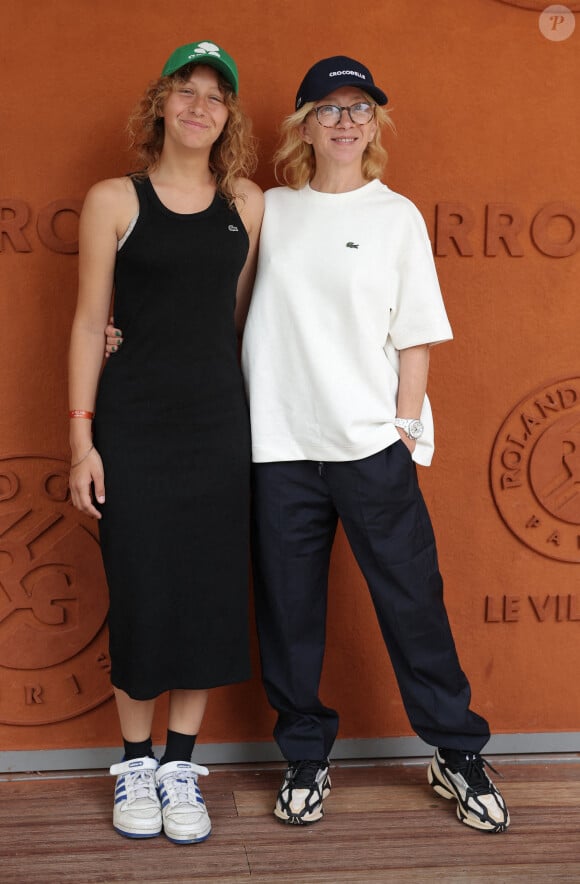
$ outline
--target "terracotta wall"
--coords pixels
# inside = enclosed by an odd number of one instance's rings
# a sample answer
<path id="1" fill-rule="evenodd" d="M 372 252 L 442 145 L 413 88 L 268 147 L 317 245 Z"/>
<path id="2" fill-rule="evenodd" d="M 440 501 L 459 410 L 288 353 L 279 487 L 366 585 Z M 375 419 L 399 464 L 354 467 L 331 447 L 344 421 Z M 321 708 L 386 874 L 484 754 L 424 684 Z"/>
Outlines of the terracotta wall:
<path id="1" fill-rule="evenodd" d="M 390 96 L 399 135 L 389 138 L 390 162 L 386 181 L 420 205 L 431 231 L 455 341 L 434 350 L 430 391 L 436 414 L 437 451 L 433 467 L 420 473 L 437 532 L 447 601 L 464 667 L 470 675 L 476 704 L 498 733 L 580 731 L 580 695 L 574 686 L 580 630 L 580 379 L 578 287 L 580 252 L 580 122 L 577 99 L 580 65 L 579 3 L 568 2 L 569 14 L 540 13 L 547 3 L 488 0 L 370 0 L 356 10 L 350 2 L 314 3 L 303 0 L 227 0 L 195 5 L 174 1 L 6 0 L 2 5 L 0 172 L 0 280 L 2 345 L 0 356 L 0 748 L 29 749 L 115 745 L 119 738 L 108 682 L 105 627 L 106 593 L 93 524 L 79 520 L 66 500 L 67 443 L 66 352 L 75 299 L 77 210 L 91 182 L 132 169 L 122 126 L 135 99 L 175 46 L 198 38 L 220 41 L 239 61 L 243 96 L 261 142 L 260 185 L 274 183 L 269 160 L 279 119 L 290 110 L 298 80 L 315 58 L 340 52 L 364 58 Z M 397 736 L 410 733 L 363 583 L 341 535 L 333 559 L 328 653 L 323 683 L 325 699 L 342 711 L 341 737 Z M 253 682 L 215 692 L 202 738 L 212 742 L 269 740 L 272 720 L 259 684 L 257 658 Z"/>

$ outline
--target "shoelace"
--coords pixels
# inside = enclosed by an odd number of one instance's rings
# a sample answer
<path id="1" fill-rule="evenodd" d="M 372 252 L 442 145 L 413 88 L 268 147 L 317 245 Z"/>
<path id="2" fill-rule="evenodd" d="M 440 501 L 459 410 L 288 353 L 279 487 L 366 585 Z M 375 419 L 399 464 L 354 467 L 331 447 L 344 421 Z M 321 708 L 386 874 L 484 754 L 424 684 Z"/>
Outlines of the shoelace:
<path id="1" fill-rule="evenodd" d="M 315 782 L 319 769 L 324 766 L 324 762 L 312 761 L 299 761 L 292 765 L 293 774 L 292 777 L 292 787 L 298 787 L 311 788 Z"/>
<path id="2" fill-rule="evenodd" d="M 136 771 L 125 774 L 125 788 L 128 802 L 140 799 L 147 798 L 157 800 L 154 778 L 152 771 Z"/>
<path id="3" fill-rule="evenodd" d="M 477 753 L 470 753 L 466 755 L 464 764 L 458 765 L 458 770 L 463 776 L 466 781 L 476 794 L 481 794 L 489 792 L 490 781 L 485 772 L 486 765 L 494 774 L 500 777 L 504 776 L 492 766 L 487 760 Z"/>
<path id="4" fill-rule="evenodd" d="M 187 776 L 182 773 L 180 774 L 167 775 L 162 781 L 170 800 L 171 804 L 180 804 L 184 803 L 189 804 L 197 802 L 196 786 L 197 782 L 194 775 Z"/>

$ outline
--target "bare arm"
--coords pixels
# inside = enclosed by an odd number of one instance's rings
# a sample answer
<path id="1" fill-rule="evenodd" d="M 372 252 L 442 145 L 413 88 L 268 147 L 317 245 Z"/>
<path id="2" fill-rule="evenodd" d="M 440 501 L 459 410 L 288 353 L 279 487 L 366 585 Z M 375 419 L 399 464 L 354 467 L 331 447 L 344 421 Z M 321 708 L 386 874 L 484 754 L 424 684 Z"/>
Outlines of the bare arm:
<path id="1" fill-rule="evenodd" d="M 259 237 L 264 210 L 264 197 L 260 187 L 245 178 L 239 184 L 239 190 L 244 193 L 247 198 L 243 201 L 238 199 L 238 210 L 248 233 L 250 242 L 248 255 L 238 281 L 237 289 L 235 315 L 236 330 L 241 339 L 249 307 L 256 272 Z"/>
<path id="2" fill-rule="evenodd" d="M 77 306 L 73 321 L 69 354 L 69 408 L 94 411 L 97 387 L 103 356 L 103 330 L 110 310 L 116 249 L 120 197 L 122 202 L 124 183 L 116 180 L 100 182 L 88 192 L 81 215 L 79 233 L 79 284 Z M 102 463 L 97 451 L 92 448 L 92 426 L 90 421 L 82 418 L 72 418 L 70 424 L 71 466 L 70 485 L 73 504 L 82 511 L 98 519 L 100 514 L 93 504 L 91 496 L 91 485 L 98 501 L 104 503 L 104 479 Z"/>
<path id="3" fill-rule="evenodd" d="M 426 344 L 399 350 L 399 382 L 397 402 L 397 416 L 403 418 L 420 418 L 426 392 L 430 357 L 430 346 Z M 413 452 L 417 441 L 409 439 L 404 430 L 399 429 L 399 434 L 409 449 Z"/>

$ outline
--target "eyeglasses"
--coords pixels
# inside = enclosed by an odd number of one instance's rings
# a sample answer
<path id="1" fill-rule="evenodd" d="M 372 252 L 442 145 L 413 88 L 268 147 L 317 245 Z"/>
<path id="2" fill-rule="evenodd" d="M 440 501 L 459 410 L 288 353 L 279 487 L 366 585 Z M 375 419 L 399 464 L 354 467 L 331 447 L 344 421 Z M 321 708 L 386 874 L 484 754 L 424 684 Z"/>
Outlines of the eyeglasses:
<path id="1" fill-rule="evenodd" d="M 335 127 L 341 120 L 343 111 L 347 112 L 349 117 L 353 124 L 358 125 L 362 125 L 371 121 L 374 115 L 375 110 L 375 106 L 365 102 L 359 102 L 347 107 L 330 104 L 314 107 L 313 111 L 319 124 L 325 127 Z"/>

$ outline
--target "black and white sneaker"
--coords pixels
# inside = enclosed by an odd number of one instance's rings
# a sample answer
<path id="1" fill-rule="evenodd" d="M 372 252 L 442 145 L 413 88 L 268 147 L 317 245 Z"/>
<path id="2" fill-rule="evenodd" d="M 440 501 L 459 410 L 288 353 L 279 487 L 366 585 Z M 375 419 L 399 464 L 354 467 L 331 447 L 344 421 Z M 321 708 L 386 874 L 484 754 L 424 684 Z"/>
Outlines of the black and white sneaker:
<path id="1" fill-rule="evenodd" d="M 496 833 L 505 831 L 509 826 L 510 818 L 504 799 L 487 774 L 484 768 L 485 764 L 497 773 L 485 759 L 478 753 L 444 749 L 437 749 L 428 769 L 428 781 L 437 794 L 447 799 L 455 799 L 457 803 L 457 816 L 464 824 L 477 829 Z"/>
<path id="2" fill-rule="evenodd" d="M 323 800 L 330 794 L 331 786 L 328 761 L 305 761 L 290 762 L 277 797 L 274 814 L 277 818 L 287 823 L 302 825 L 313 823 L 321 819 L 323 815 Z"/>

